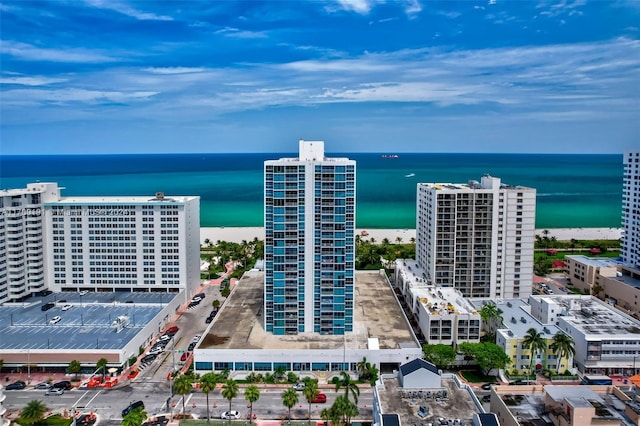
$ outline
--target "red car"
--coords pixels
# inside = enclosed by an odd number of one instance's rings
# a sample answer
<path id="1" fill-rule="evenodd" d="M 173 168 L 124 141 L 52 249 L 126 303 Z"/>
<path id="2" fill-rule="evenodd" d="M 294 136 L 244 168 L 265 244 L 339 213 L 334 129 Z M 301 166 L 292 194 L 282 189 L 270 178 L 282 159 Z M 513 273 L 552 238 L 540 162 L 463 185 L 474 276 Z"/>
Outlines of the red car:
<path id="1" fill-rule="evenodd" d="M 309 402 L 313 403 L 326 403 L 327 399 L 326 395 L 322 393 L 320 393 L 316 396 L 317 397 Z"/>
<path id="2" fill-rule="evenodd" d="M 169 335 L 171 334 L 175 334 L 179 331 L 179 327 L 175 326 L 173 326 L 169 328 L 165 331 L 165 334 Z"/>
<path id="3" fill-rule="evenodd" d="M 181 361 L 184 362 L 188 359 L 189 353 L 190 352 L 184 352 L 181 357 Z"/>

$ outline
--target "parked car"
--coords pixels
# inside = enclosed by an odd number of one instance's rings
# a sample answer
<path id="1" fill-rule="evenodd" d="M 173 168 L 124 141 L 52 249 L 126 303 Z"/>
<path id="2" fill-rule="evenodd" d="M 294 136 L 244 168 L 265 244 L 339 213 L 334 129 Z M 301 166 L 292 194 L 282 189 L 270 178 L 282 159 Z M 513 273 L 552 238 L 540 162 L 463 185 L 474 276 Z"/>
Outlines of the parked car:
<path id="1" fill-rule="evenodd" d="M 177 326 L 172 326 L 167 329 L 164 334 L 167 335 L 172 335 L 176 334 L 179 330 L 179 327 Z"/>
<path id="2" fill-rule="evenodd" d="M 62 311 L 66 311 L 70 309 L 74 305 L 70 304 L 65 304 L 61 309 Z"/>
<path id="3" fill-rule="evenodd" d="M 159 341 L 166 341 L 170 340 L 172 336 L 170 335 L 164 334 L 166 335 L 162 335 L 159 339 Z"/>
<path id="4" fill-rule="evenodd" d="M 157 355 L 155 354 L 148 354 L 141 359 L 141 363 L 145 363 L 144 364 L 153 362 L 156 359 Z"/>
<path id="5" fill-rule="evenodd" d="M 34 386 L 35 389 L 42 390 L 46 390 L 52 387 L 52 384 L 48 382 L 41 382 Z"/>
<path id="6" fill-rule="evenodd" d="M 303 391 L 305 387 L 305 384 L 303 383 L 297 383 L 293 385 L 292 388 L 297 391 Z"/>
<path id="7" fill-rule="evenodd" d="M 73 388 L 73 386 L 70 381 L 61 381 L 54 384 L 53 384 L 52 388 L 59 388 L 67 390 L 69 390 Z"/>
<path id="8" fill-rule="evenodd" d="M 5 387 L 6 390 L 20 390 L 25 388 L 26 386 L 25 382 L 21 381 L 17 381 L 10 384 Z"/>
<path id="9" fill-rule="evenodd" d="M 149 350 L 148 355 L 153 355 L 155 356 L 163 352 L 164 352 L 164 347 L 156 346 L 154 346 Z"/>
<path id="10" fill-rule="evenodd" d="M 43 290 L 39 292 L 38 295 L 43 297 L 46 296 L 47 296 L 53 293 L 53 291 L 49 290 Z"/>
<path id="11" fill-rule="evenodd" d="M 239 419 L 240 417 L 240 415 L 238 411 L 226 411 L 222 413 L 221 418 L 222 419 Z"/>
<path id="12" fill-rule="evenodd" d="M 316 396 L 317 397 L 309 402 L 313 403 L 326 403 L 327 399 L 326 395 L 323 393 L 320 393 Z"/>
<path id="13" fill-rule="evenodd" d="M 144 409 L 144 405 L 143 401 L 137 401 L 132 403 L 122 411 L 122 417 L 124 417 L 132 411 L 138 408 L 140 408 Z"/>
<path id="14" fill-rule="evenodd" d="M 490 390 L 492 385 L 494 384 L 490 383 L 486 383 L 481 386 L 481 388 L 484 390 Z"/>
<path id="15" fill-rule="evenodd" d="M 42 311 L 46 311 L 54 307 L 55 305 L 55 303 L 51 302 L 49 302 L 42 305 L 41 308 Z"/>
<path id="16" fill-rule="evenodd" d="M 201 336 L 202 335 L 198 334 L 196 335 L 192 338 L 192 342 L 198 343 L 197 342 L 200 340 Z"/>
<path id="17" fill-rule="evenodd" d="M 58 388 L 52 387 L 45 392 L 45 395 L 60 395 L 64 394 L 64 389 L 62 388 Z"/>
<path id="18" fill-rule="evenodd" d="M 197 342 L 193 342 L 191 343 L 190 343 L 188 347 L 188 351 L 193 351 L 194 347 L 195 348 L 197 344 Z"/>
<path id="19" fill-rule="evenodd" d="M 208 316 L 205 320 L 205 323 L 208 324 L 212 322 L 213 321 L 213 317 L 212 316 Z"/>
<path id="20" fill-rule="evenodd" d="M 88 294 L 90 292 L 87 290 L 83 290 L 79 292 L 79 295 L 83 296 Z"/>
<path id="21" fill-rule="evenodd" d="M 61 321 L 62 318 L 59 316 L 55 316 L 48 322 L 51 324 L 56 324 Z"/>
<path id="22" fill-rule="evenodd" d="M 189 356 L 189 352 L 184 352 L 181 357 L 180 360 L 183 362 L 187 361 L 187 360 Z"/>

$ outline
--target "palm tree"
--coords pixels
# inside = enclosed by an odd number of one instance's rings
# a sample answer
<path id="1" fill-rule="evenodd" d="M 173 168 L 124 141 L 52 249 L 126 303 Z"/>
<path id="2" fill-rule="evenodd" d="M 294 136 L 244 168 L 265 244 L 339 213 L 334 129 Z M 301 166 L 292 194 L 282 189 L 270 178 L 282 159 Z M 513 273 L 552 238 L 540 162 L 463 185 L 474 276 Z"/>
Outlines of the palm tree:
<path id="1" fill-rule="evenodd" d="M 553 352 L 557 354 L 557 373 L 560 374 L 561 359 L 565 356 L 567 356 L 567 369 L 569 366 L 569 361 L 575 354 L 575 344 L 573 339 L 569 336 L 561 332 L 559 332 L 554 335 L 550 348 Z"/>
<path id="2" fill-rule="evenodd" d="M 286 372 L 286 368 L 282 365 L 278 365 L 274 370 L 274 375 L 276 383 L 277 382 L 281 381 L 284 377 Z"/>
<path id="3" fill-rule="evenodd" d="M 328 422 L 332 425 L 337 425 L 339 424 L 341 419 L 334 406 L 333 405 L 329 408 L 326 408 L 322 410 L 320 414 L 320 418 L 326 422 Z"/>
<path id="4" fill-rule="evenodd" d="M 358 415 L 357 405 L 353 403 L 349 400 L 347 396 L 338 396 L 335 401 L 332 407 L 338 415 L 342 416 L 343 423 L 349 426 L 351 418 Z"/>
<path id="5" fill-rule="evenodd" d="M 207 414 L 207 420 L 209 423 L 210 416 L 209 397 L 209 393 L 214 390 L 218 383 L 219 379 L 219 374 L 212 372 L 210 372 L 205 374 L 201 377 L 199 381 L 201 390 L 206 394 Z"/>
<path id="6" fill-rule="evenodd" d="M 229 401 L 229 411 L 231 411 L 233 397 L 234 398 L 237 396 L 239 388 L 237 382 L 232 379 L 227 379 L 222 386 L 222 396 Z M 229 420 L 230 423 L 230 417 Z"/>
<path id="7" fill-rule="evenodd" d="M 141 426 L 147 418 L 148 416 L 146 412 L 142 407 L 138 407 L 127 414 L 123 417 L 121 425 L 126 426 Z"/>
<path id="8" fill-rule="evenodd" d="M 480 313 L 481 319 L 486 322 L 489 327 L 489 331 L 493 331 L 503 320 L 502 313 L 497 306 L 495 302 L 491 301 L 482 306 Z"/>
<path id="9" fill-rule="evenodd" d="M 76 360 L 71 360 L 73 361 L 70 361 L 68 366 L 67 369 L 70 373 L 75 374 L 76 379 L 79 372 L 80 372 L 82 367 L 81 366 L 80 362 Z"/>
<path id="10" fill-rule="evenodd" d="M 189 375 L 181 375 L 174 381 L 173 386 L 173 392 L 182 396 L 182 409 L 183 407 L 182 413 L 186 415 L 185 406 L 185 395 L 191 391 L 193 386 L 193 378 Z"/>
<path id="11" fill-rule="evenodd" d="M 25 423 L 32 424 L 39 422 L 44 418 L 44 414 L 46 413 L 48 409 L 46 405 L 42 401 L 36 400 L 32 400 L 24 408 L 20 417 Z"/>
<path id="12" fill-rule="evenodd" d="M 298 396 L 296 391 L 292 388 L 289 388 L 282 393 L 283 406 L 284 404 L 289 410 L 288 422 L 290 425 L 291 421 L 291 409 L 294 405 L 298 403 Z"/>
<path id="13" fill-rule="evenodd" d="M 371 364 L 367 361 L 366 357 L 364 357 L 361 361 L 357 363 L 357 370 L 360 378 L 362 379 L 363 377 L 369 369 Z"/>
<path id="14" fill-rule="evenodd" d="M 403 238 L 399 236 L 395 238 L 395 240 L 397 244 L 401 244 L 403 240 Z"/>
<path id="15" fill-rule="evenodd" d="M 311 405 L 313 400 L 315 400 L 319 393 L 318 383 L 317 379 L 311 379 L 309 380 L 305 380 L 305 386 L 303 390 L 303 394 L 307 400 L 309 406 L 308 417 L 308 421 L 310 424 L 311 414 Z"/>
<path id="16" fill-rule="evenodd" d="M 101 358 L 97 361 L 96 366 L 96 371 L 102 370 L 102 377 L 103 383 L 105 378 L 106 372 L 106 367 L 108 363 L 108 360 L 104 358 Z"/>
<path id="17" fill-rule="evenodd" d="M 336 392 L 342 388 L 346 389 L 345 390 L 345 397 L 348 401 L 350 392 L 354 396 L 354 403 L 357 404 L 360 392 L 356 382 L 346 372 L 342 371 L 340 377 L 336 379 L 334 382 L 336 387 Z"/>
<path id="18" fill-rule="evenodd" d="M 531 354 L 531 364 L 530 368 L 533 375 L 534 371 L 534 365 L 537 358 L 539 352 L 545 351 L 547 346 L 546 341 L 542 334 L 538 332 L 535 328 L 529 328 L 522 342 L 522 345 L 530 348 Z"/>
<path id="19" fill-rule="evenodd" d="M 257 401 L 258 400 L 260 396 L 260 392 L 258 387 L 254 385 L 251 385 L 246 388 L 244 395 L 245 395 L 245 399 L 250 402 L 250 408 L 249 421 L 251 424 L 252 420 L 252 417 L 253 403 Z"/>

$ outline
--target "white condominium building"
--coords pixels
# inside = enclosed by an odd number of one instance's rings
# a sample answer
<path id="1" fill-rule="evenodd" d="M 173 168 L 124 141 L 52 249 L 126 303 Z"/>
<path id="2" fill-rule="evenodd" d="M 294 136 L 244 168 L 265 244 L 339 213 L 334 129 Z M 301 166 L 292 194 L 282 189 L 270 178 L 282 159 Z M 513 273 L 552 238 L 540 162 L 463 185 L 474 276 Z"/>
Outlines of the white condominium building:
<path id="1" fill-rule="evenodd" d="M 531 293 L 533 270 L 533 255 L 535 231 L 535 203 L 536 191 L 532 188 L 502 184 L 499 178 L 484 175 L 480 182 L 471 181 L 467 184 L 433 183 L 420 183 L 417 188 L 416 259 L 418 266 L 425 271 L 425 278 L 435 287 L 455 287 L 466 297 L 510 298 L 527 296 Z"/>
<path id="2" fill-rule="evenodd" d="M 299 157 L 265 161 L 264 165 L 265 187 L 265 295 L 264 315 L 265 330 L 277 335 L 311 332 L 340 335 L 353 331 L 354 305 L 355 249 L 355 182 L 356 162 L 345 158 L 327 158 L 324 154 L 324 142 L 299 140 Z"/>
<path id="3" fill-rule="evenodd" d="M 622 224 L 624 229 L 622 241 L 622 260 L 626 265 L 636 269 L 640 269 L 640 151 L 631 151 L 624 154 L 624 165 L 623 188 Z"/>
<path id="4" fill-rule="evenodd" d="M 58 199 L 59 192 L 56 184 L 46 183 L 33 183 L 22 189 L 12 189 L 0 191 L 0 304 L 5 302 L 16 301 L 46 289 L 44 265 L 43 219 L 43 202 L 52 199 Z"/>
<path id="5" fill-rule="evenodd" d="M 44 202 L 45 238 L 45 270 L 49 289 L 56 291 L 77 291 L 81 290 L 100 291 L 178 292 L 184 290 L 190 295 L 200 285 L 199 256 L 199 196 L 166 196 L 159 192 L 155 196 L 65 197 Z"/>

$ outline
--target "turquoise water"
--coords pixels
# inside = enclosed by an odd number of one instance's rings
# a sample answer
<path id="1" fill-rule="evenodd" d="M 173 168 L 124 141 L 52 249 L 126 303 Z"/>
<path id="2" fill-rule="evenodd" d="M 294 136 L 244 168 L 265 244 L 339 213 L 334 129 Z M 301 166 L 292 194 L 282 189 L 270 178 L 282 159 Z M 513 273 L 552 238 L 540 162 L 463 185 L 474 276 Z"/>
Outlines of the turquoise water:
<path id="1" fill-rule="evenodd" d="M 445 182 L 460 183 L 479 179 L 487 173 L 501 178 L 503 183 L 537 188 L 536 228 L 583 227 L 620 227 L 622 187 L 622 155 L 462 154 L 400 154 L 398 159 L 382 159 L 379 154 L 328 154 L 328 156 L 348 157 L 357 161 L 357 226 L 361 228 L 414 228 L 416 213 L 415 203 L 417 182 Z M 263 226 L 263 160 L 297 156 L 293 154 L 168 154 L 161 155 L 63 156 L 0 156 L 0 188 L 18 188 L 35 181 L 55 181 L 66 189 L 62 191 L 65 196 L 126 195 L 151 195 L 158 191 L 171 195 L 201 195 L 201 226 Z"/>

